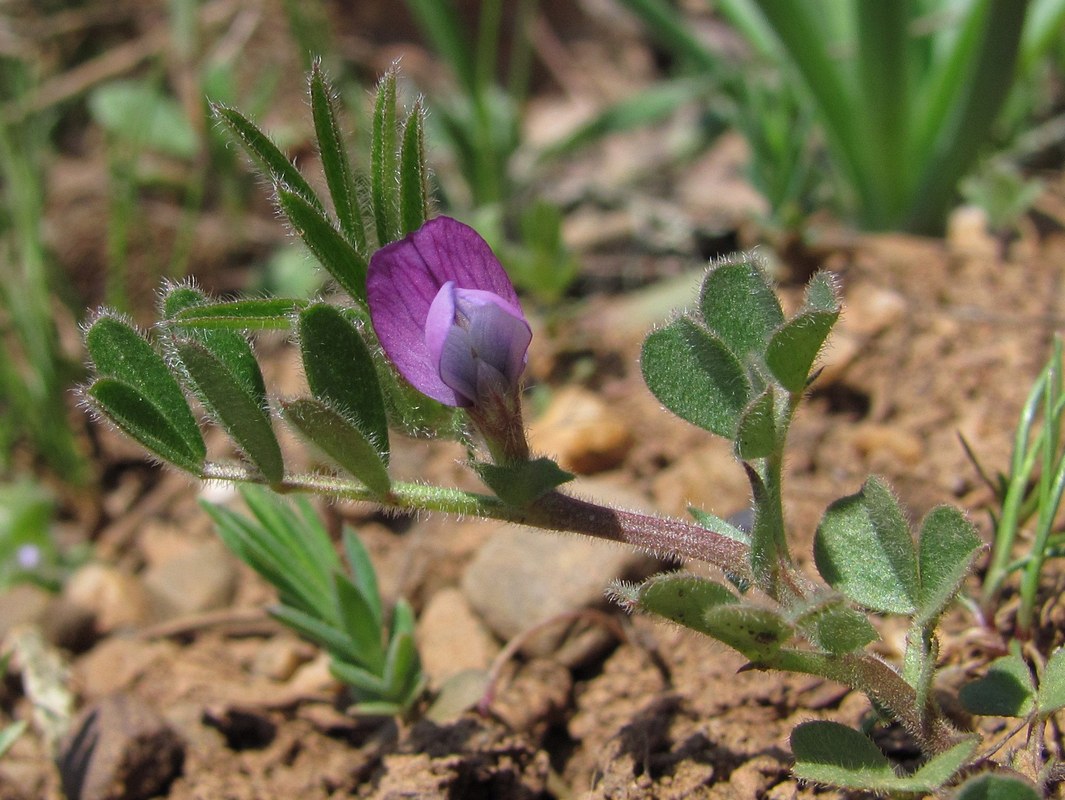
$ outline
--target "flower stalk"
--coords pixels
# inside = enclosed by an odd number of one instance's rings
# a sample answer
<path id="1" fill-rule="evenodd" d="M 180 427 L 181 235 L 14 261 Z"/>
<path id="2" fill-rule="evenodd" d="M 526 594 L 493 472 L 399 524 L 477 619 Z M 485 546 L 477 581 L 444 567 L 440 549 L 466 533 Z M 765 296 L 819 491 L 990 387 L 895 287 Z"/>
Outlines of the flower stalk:
<path id="1" fill-rule="evenodd" d="M 563 532 L 571 532 L 634 547 L 653 554 L 700 560 L 738 577 L 748 579 L 749 548 L 737 540 L 683 520 L 606 507 L 556 491 L 549 492 L 528 506 L 521 508 L 508 505 L 496 497 L 457 489 L 396 481 L 387 496 L 379 496 L 357 482 L 320 474 L 290 474 L 273 489 L 282 493 L 303 492 L 356 501 L 371 502 L 396 511 L 428 511 L 460 516 L 473 516 Z M 202 479 L 241 483 L 257 481 L 255 475 L 241 467 L 208 462 L 204 468 Z"/>

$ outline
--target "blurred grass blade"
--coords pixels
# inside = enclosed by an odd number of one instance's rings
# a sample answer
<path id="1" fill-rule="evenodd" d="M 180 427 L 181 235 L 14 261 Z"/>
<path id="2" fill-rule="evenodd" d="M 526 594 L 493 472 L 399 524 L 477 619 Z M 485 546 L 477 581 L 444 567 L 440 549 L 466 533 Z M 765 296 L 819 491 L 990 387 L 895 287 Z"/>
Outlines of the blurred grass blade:
<path id="1" fill-rule="evenodd" d="M 307 638 L 323 647 L 336 657 L 342 657 L 350 661 L 359 661 L 359 655 L 348 636 L 317 617 L 292 607 L 283 605 L 269 609 L 271 615 Z"/>
<path id="2" fill-rule="evenodd" d="M 358 536 L 350 528 L 344 527 L 342 534 L 342 544 L 353 578 L 354 584 L 358 587 L 368 604 L 378 627 L 383 625 L 383 612 L 378 584 L 375 570 L 366 547 Z M 397 605 L 397 610 L 393 615 L 394 620 L 398 614 L 399 605 L 407 605 L 401 601 Z"/>
<path id="3" fill-rule="evenodd" d="M 821 6 L 802 3 L 783 3 L 776 0 L 754 0 L 813 96 L 823 116 L 828 137 L 835 142 L 850 183 L 861 196 L 863 208 L 873 205 L 872 190 L 864 169 L 862 133 L 859 129 L 861 122 L 856 106 L 854 85 L 830 54 L 827 45 Z"/>
<path id="4" fill-rule="evenodd" d="M 279 206 L 297 233 L 315 257 L 337 282 L 351 297 L 362 305 L 366 303 L 366 276 L 367 260 L 341 234 L 315 204 L 308 202 L 304 196 L 279 183 L 275 188 Z"/>
<path id="5" fill-rule="evenodd" d="M 689 61 L 698 69 L 712 76 L 720 70 L 721 62 L 693 32 L 692 26 L 678 12 L 676 8 L 663 0 L 623 0 L 625 6 L 632 12 L 636 14 L 670 53 L 678 54 Z"/>
<path id="6" fill-rule="evenodd" d="M 291 503 L 285 502 L 270 490 L 251 484 L 240 486 L 240 495 L 266 535 L 262 539 L 275 542 L 283 549 L 277 562 L 279 567 L 288 570 L 299 569 L 301 582 L 315 585 L 322 600 L 316 607 L 327 604 L 331 586 L 330 575 L 341 566 L 329 536 L 307 499 L 299 496 Z M 301 511 L 299 516 L 293 509 L 293 503 Z"/>
<path id="7" fill-rule="evenodd" d="M 877 206 L 866 210 L 876 219 L 899 219 L 906 209 L 912 168 L 907 158 L 908 126 L 910 116 L 908 43 L 912 4 L 903 0 L 892 0 L 888 2 L 856 2 L 858 36 L 856 50 L 858 78 L 861 86 L 857 96 L 862 106 L 862 119 L 865 127 L 863 152 L 869 162 L 866 167 L 870 180 L 876 181 L 880 188 L 875 194 Z"/>
<path id="8" fill-rule="evenodd" d="M 474 49 L 469 37 L 464 34 L 465 25 L 459 17 L 454 6 L 453 0 L 406 0 L 406 6 L 417 23 L 422 34 L 431 41 L 436 52 L 445 59 L 466 93 L 473 96 L 477 90 L 477 71 L 474 58 Z"/>
<path id="9" fill-rule="evenodd" d="M 373 615 L 371 607 L 362 593 L 348 578 L 338 572 L 333 575 L 334 585 L 333 593 L 337 616 L 359 655 L 359 662 L 373 673 L 380 674 L 385 666 L 385 651 L 382 645 L 382 629 L 378 621 Z"/>
<path id="10" fill-rule="evenodd" d="M 273 484 L 280 483 L 284 476 L 284 464 L 279 445 L 267 411 L 260 400 L 226 364 L 202 344 L 186 340 L 176 343 L 176 350 L 203 402 L 245 455 L 259 470 L 267 481 Z"/>
<path id="11" fill-rule="evenodd" d="M 416 689 L 420 681 L 420 667 L 418 653 L 413 637 L 410 633 L 400 633 L 392 638 L 388 651 L 384 673 L 384 680 L 389 696 L 398 700 Z"/>
<path id="12" fill-rule="evenodd" d="M 917 232 L 926 232 L 937 228 L 955 194 L 958 182 L 975 159 L 1012 86 L 1028 0 L 977 0 L 970 12 L 970 25 L 976 26 L 975 36 L 964 38 L 972 47 L 971 51 L 961 47 L 958 57 L 964 65 L 943 88 L 948 92 L 923 120 L 917 122 L 924 138 L 916 145 L 921 171 L 916 180 L 905 225 Z"/>
<path id="13" fill-rule="evenodd" d="M 301 173 L 270 139 L 265 133 L 236 110 L 220 104 L 213 104 L 212 109 L 214 114 L 225 126 L 253 159 L 257 162 L 264 173 L 272 181 L 283 185 L 321 213 L 324 213 L 324 208 L 316 194 Z"/>
<path id="14" fill-rule="evenodd" d="M 311 71 L 310 90 L 312 112 L 324 173 L 341 230 L 354 249 L 361 254 L 367 254 L 367 236 L 354 177 L 344 144 L 344 139 L 338 123 L 333 89 L 327 81 L 320 64 L 316 61 Z"/>
<path id="15" fill-rule="evenodd" d="M 367 694 L 377 697 L 387 697 L 389 693 L 388 686 L 384 679 L 349 661 L 344 661 L 334 658 L 330 665 L 330 670 L 337 679 Z"/>
<path id="16" fill-rule="evenodd" d="M 200 503 L 215 523 L 218 535 L 233 553 L 275 587 L 283 603 L 311 615 L 323 607 L 329 607 L 331 586 L 321 573 L 303 568 L 295 559 L 283 540 L 263 525 L 257 526 L 250 520 L 231 510 L 211 503 Z"/>
<path id="17" fill-rule="evenodd" d="M 605 137 L 655 123 L 668 117 L 686 104 L 707 97 L 710 93 L 712 84 L 705 77 L 660 81 L 651 88 L 637 93 L 607 108 L 563 138 L 547 147 L 539 157 L 543 160 L 565 155 Z"/>
<path id="18" fill-rule="evenodd" d="M 401 233 L 405 235 L 419 229 L 428 216 L 428 189 L 424 145 L 424 113 L 420 102 L 416 102 L 407 117 L 403 135 L 399 169 Z"/>

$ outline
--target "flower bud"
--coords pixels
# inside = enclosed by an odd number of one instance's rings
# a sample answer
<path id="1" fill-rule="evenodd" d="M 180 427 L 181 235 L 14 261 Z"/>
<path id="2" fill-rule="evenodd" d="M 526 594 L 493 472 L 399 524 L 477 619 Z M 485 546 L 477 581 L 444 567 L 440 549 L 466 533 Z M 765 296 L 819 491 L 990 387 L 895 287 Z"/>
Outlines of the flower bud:
<path id="1" fill-rule="evenodd" d="M 520 383 L 532 334 L 511 282 L 487 243 L 471 228 L 449 217 L 436 217 L 405 238 L 379 249 L 371 258 L 367 275 L 367 295 L 371 318 L 385 354 L 408 382 L 421 392 L 447 405 L 467 408 L 498 459 L 519 460 L 528 457 L 520 415 Z"/>

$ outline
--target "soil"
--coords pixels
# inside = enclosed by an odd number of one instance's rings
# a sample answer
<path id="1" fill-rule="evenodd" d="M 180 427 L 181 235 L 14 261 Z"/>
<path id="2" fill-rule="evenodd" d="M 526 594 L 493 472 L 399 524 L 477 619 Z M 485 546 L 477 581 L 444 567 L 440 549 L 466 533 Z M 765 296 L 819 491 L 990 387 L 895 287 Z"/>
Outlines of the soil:
<path id="1" fill-rule="evenodd" d="M 963 507 L 986 537 L 993 494 L 967 456 L 961 437 L 989 473 L 1006 469 L 1019 408 L 1065 320 L 1065 176 L 1051 171 L 1035 208 L 1009 237 L 992 235 L 961 212 L 947 238 L 855 234 L 829 221 L 813 220 L 800 247 L 788 247 L 751 222 L 752 191 L 741 182 L 743 149 L 727 137 L 693 163 L 641 182 L 637 163 L 659 131 L 632 133 L 576 157 L 537 188 L 574 209 L 567 232 L 585 269 L 576 290 L 559 308 L 538 308 L 528 376 L 533 447 L 563 457 L 638 503 L 679 516 L 692 504 L 726 517 L 745 511 L 749 502 L 745 481 L 727 446 L 663 411 L 643 385 L 637 362 L 641 337 L 676 306 L 690 304 L 709 251 L 759 245 L 794 308 L 810 263 L 839 276 L 847 309 L 825 355 L 823 372 L 792 427 L 785 500 L 797 558 L 808 564 L 811 536 L 825 507 L 875 472 L 889 479 L 914 521 L 941 502 Z M 604 635 L 578 656 L 559 657 L 567 648 L 508 659 L 488 710 L 402 720 L 353 718 L 318 654 L 261 613 L 273 593 L 256 575 L 236 569 L 225 606 L 206 613 L 164 614 L 154 607 L 95 628 L 77 642 L 55 633 L 81 716 L 72 722 L 72 735 L 96 746 L 62 745 L 59 769 L 43 736 L 31 730 L 0 763 L 0 797 L 53 798 L 79 796 L 322 800 L 342 798 L 794 798 L 843 794 L 798 784 L 790 774 L 789 731 L 801 721 L 826 718 L 858 726 L 870 712 L 865 698 L 816 678 L 745 671 L 742 659 L 722 646 L 649 618 L 629 618 L 603 601 L 624 636 Z M 106 429 L 79 423 L 93 452 L 98 491 L 66 494 L 64 535 L 93 542 L 95 559 L 144 587 L 150 568 L 214 540 L 197 498 L 228 499 L 222 487 L 200 487 L 148 463 L 137 449 Z M 403 594 L 422 612 L 439 593 L 460 587 L 466 566 L 487 540 L 508 530 L 471 520 L 385 516 L 368 507 L 323 502 L 320 509 L 334 534 L 346 523 L 360 531 L 378 566 L 386 599 Z M 52 194 L 51 222 L 67 221 L 59 261 L 96 298 L 105 259 L 98 233 L 107 173 L 99 141 L 55 164 L 52 185 L 83 181 L 83 194 Z M 588 75 L 535 96 L 529 128 L 547 125 L 588 101 L 588 87 L 618 72 L 618 92 L 655 76 L 654 53 L 625 24 L 612 27 L 610 45 L 569 38 L 562 76 Z M 216 291 L 239 287 L 283 230 L 260 199 L 237 234 L 222 220 L 205 216 L 192 263 L 202 283 Z M 1008 597 L 989 628 L 959 608 L 949 614 L 940 643 L 946 693 L 999 652 L 1013 611 Z M 590 425 L 610 428 L 624 443 L 604 458 L 587 458 L 588 440 L 536 434 L 538 419 L 575 388 L 606 403 Z M 477 488 L 453 447 L 401 439 L 393 457 L 397 476 Z M 269 385 L 280 395 L 299 392 L 301 379 L 288 343 L 268 338 L 258 343 Z M 359 35 L 350 20 L 336 29 L 345 53 L 367 53 L 362 68 L 376 70 L 399 44 L 380 47 L 370 18 Z M 1048 648 L 1065 642 L 1058 599 L 1065 573 L 1055 566 L 1047 573 L 1039 641 Z M 285 77 L 270 119 L 307 122 L 298 84 Z M 4 706 L 13 717 L 31 717 L 16 663 Z M 900 658 L 902 630 L 885 618 L 878 647 L 889 661 Z M 131 740 L 150 755 L 142 772 L 123 774 Z M 913 755 L 904 740 L 887 729 L 880 743 L 902 761 Z M 476 620 L 489 659 L 503 644 Z M 260 21 L 264 46 L 284 35 L 276 23 Z M 426 55 L 412 44 L 405 49 L 415 79 Z M 151 242 L 160 215 L 149 214 L 137 241 Z M 454 660 L 474 644 L 454 641 Z M 209 444 L 213 455 L 225 455 L 219 438 Z M 691 174 L 710 177 L 693 189 Z"/>

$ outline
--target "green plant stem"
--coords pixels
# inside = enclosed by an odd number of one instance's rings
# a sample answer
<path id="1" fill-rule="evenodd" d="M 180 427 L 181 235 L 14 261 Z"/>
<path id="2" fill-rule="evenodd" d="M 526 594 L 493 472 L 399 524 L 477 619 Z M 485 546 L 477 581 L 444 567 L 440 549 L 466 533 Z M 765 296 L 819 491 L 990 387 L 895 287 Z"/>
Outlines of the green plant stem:
<path id="1" fill-rule="evenodd" d="M 931 699 L 922 704 L 916 691 L 893 669 L 874 655 L 867 653 L 854 653 L 835 655 L 800 650 L 782 649 L 770 663 L 755 665 L 786 671 L 804 673 L 827 678 L 862 692 L 889 711 L 916 739 L 925 752 L 933 754 L 945 751 L 957 742 L 958 733 L 945 718 Z"/>
<path id="2" fill-rule="evenodd" d="M 475 516 L 557 531 L 578 533 L 634 547 L 655 554 L 697 559 L 716 566 L 733 576 L 749 580 L 749 548 L 742 543 L 684 520 L 610 508 L 554 491 L 548 493 L 526 507 L 508 506 L 496 497 L 447 488 L 407 482 L 394 482 L 388 495 L 379 496 L 357 482 L 319 474 L 288 475 L 271 489 L 281 492 L 309 492 L 376 504 L 399 511 L 434 511 L 460 516 Z M 217 480 L 248 483 L 261 483 L 254 474 L 242 467 L 207 463 L 201 476 L 205 480 Z"/>

